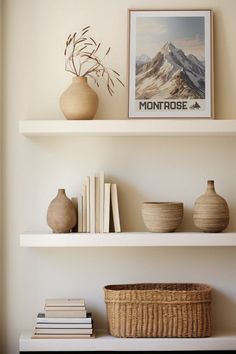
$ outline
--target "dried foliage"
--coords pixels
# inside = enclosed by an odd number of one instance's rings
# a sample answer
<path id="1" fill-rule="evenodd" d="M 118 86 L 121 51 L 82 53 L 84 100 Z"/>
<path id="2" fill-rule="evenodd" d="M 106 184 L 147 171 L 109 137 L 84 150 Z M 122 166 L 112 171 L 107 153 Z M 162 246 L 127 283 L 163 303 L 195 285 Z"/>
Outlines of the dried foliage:
<path id="1" fill-rule="evenodd" d="M 101 52 L 101 43 L 98 43 L 91 37 L 89 35 L 90 26 L 87 26 L 78 33 L 76 32 L 69 35 L 67 39 L 64 53 L 65 57 L 65 70 L 77 76 L 89 77 L 93 79 L 97 86 L 99 87 L 98 79 L 104 79 L 108 92 L 112 95 L 114 94 L 114 90 L 115 82 L 119 82 L 123 87 L 124 85 L 120 78 L 120 74 L 116 71 L 104 65 L 103 61 L 109 53 L 111 48 L 109 47 L 103 56 L 101 58 L 100 50 Z"/>

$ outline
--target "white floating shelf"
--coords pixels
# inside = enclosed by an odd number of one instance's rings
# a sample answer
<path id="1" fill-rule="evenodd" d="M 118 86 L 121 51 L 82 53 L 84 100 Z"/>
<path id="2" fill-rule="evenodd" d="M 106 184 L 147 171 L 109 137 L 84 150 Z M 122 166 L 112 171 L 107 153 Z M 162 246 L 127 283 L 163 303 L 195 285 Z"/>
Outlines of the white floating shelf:
<path id="1" fill-rule="evenodd" d="M 83 121 L 75 120 L 21 120 L 19 123 L 19 131 L 26 136 L 40 136 L 63 135 L 97 136 L 186 136 L 192 136 L 205 135 L 209 136 L 220 135 L 236 135 L 236 120 L 224 120 L 202 119 L 186 120 L 188 119 L 150 119 L 124 119 L 122 120 L 87 120 Z"/>
<path id="2" fill-rule="evenodd" d="M 20 246 L 23 247 L 151 247 L 155 246 L 159 247 L 164 246 L 182 247 L 189 246 L 236 246 L 236 233 L 198 233 L 200 232 L 191 233 L 187 232 L 183 233 L 178 232 L 174 233 L 164 233 L 134 232 L 130 233 L 125 233 L 93 234 L 88 233 L 84 234 L 79 233 L 57 234 L 24 234 L 20 235 Z"/>
<path id="3" fill-rule="evenodd" d="M 32 332 L 24 332 L 20 335 L 19 346 L 20 352 L 26 352 L 49 351 L 58 352 L 63 351 L 67 352 L 80 351 L 169 351 L 204 350 L 236 350 L 236 334 L 224 334 L 218 333 L 210 338 L 188 338 L 186 339 L 180 338 L 116 338 L 105 334 L 105 332 L 97 334 L 95 339 L 31 339 Z"/>

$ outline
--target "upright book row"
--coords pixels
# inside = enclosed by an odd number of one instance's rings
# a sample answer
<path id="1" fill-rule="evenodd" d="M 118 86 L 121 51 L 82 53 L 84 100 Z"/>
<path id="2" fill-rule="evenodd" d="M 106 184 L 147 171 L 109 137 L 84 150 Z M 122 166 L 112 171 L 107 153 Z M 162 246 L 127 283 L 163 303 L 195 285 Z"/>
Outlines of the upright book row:
<path id="1" fill-rule="evenodd" d="M 117 185 L 113 183 L 105 183 L 104 172 L 101 172 L 97 175 L 87 176 L 83 185 L 82 194 L 78 198 L 78 216 L 77 231 L 80 233 L 107 233 L 111 231 L 117 232 L 121 232 L 118 198 Z"/>

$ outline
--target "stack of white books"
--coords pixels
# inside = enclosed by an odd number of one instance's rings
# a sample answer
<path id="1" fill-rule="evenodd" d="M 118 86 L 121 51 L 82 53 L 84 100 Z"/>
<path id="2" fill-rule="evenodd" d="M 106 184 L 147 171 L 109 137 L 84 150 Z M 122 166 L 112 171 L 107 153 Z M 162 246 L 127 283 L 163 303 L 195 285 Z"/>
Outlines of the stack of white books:
<path id="1" fill-rule="evenodd" d="M 80 233 L 84 232 L 87 233 L 107 233 L 111 231 L 117 232 L 121 232 L 118 198 L 117 185 L 113 183 L 105 183 L 104 172 L 101 172 L 97 175 L 86 176 L 83 186 L 82 193 L 78 200 L 78 222 L 77 231 Z"/>
<path id="2" fill-rule="evenodd" d="M 94 333 L 93 324 L 91 313 L 87 312 L 84 299 L 46 299 L 45 304 L 44 313 L 38 313 L 35 329 L 32 338 L 36 339 L 45 338 L 90 338 L 94 337 Z"/>

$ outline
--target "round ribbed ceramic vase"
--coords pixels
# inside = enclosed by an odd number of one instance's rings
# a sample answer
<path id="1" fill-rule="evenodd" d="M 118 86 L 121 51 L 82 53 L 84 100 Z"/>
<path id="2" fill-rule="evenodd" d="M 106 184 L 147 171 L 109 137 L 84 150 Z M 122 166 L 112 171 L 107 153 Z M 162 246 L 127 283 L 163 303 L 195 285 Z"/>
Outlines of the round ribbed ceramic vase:
<path id="1" fill-rule="evenodd" d="M 142 205 L 142 215 L 144 223 L 149 231 L 153 232 L 162 233 L 174 232 L 181 223 L 183 218 L 184 207 L 182 202 L 144 202 Z"/>
<path id="2" fill-rule="evenodd" d="M 207 181 L 207 188 L 206 192 L 195 201 L 193 216 L 194 224 L 201 230 L 205 232 L 220 232 L 224 230 L 228 226 L 229 220 L 229 211 L 227 203 L 224 199 L 215 192 L 214 181 L 210 180 L 211 181 Z"/>
<path id="3" fill-rule="evenodd" d="M 75 226 L 76 222 L 76 212 L 75 207 L 72 201 L 66 196 L 65 189 L 58 189 L 58 193 L 56 197 L 53 199 L 49 205 L 47 213 L 47 222 L 50 227 L 53 231 L 55 233 L 66 233 L 70 232 L 73 227 Z"/>
<path id="4" fill-rule="evenodd" d="M 67 90 L 63 92 L 60 98 L 60 107 L 66 119 L 71 120 L 88 120 L 93 119 L 97 111 L 98 105 L 98 97 L 96 93 L 89 85 L 86 77 L 76 77 L 78 76 L 72 78 L 72 83 Z"/>

